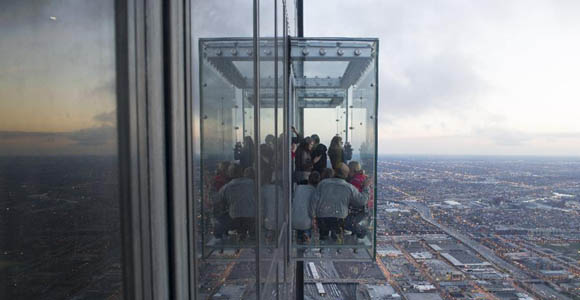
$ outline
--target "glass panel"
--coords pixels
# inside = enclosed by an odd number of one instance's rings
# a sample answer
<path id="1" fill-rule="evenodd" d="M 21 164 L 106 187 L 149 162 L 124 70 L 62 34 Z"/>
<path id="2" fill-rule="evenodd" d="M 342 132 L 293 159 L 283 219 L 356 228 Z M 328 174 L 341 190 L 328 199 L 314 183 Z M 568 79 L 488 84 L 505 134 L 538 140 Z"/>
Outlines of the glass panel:
<path id="1" fill-rule="evenodd" d="M 237 47 L 243 48 L 243 59 L 251 58 L 252 44 L 251 39 L 239 42 L 221 41 L 202 39 L 200 43 L 200 52 L 202 53 L 200 78 L 201 82 L 201 167 L 203 198 L 201 210 L 203 230 L 202 234 L 203 246 L 203 256 L 211 256 L 217 249 L 219 253 L 225 249 L 255 248 L 256 244 L 256 222 L 255 176 L 255 155 L 256 151 L 254 122 L 255 114 L 253 84 L 253 77 L 242 77 L 230 58 L 224 58 L 219 52 L 241 51 Z"/>
<path id="2" fill-rule="evenodd" d="M 199 124 L 199 131 L 194 131 L 194 144 L 198 144 L 199 161 L 194 184 L 200 189 L 194 200 L 194 207 L 196 215 L 196 253 L 198 278 L 197 295 L 200 299 L 229 298 L 256 299 L 256 258 L 255 251 L 257 244 L 256 232 L 255 161 L 255 135 L 253 47 L 252 41 L 253 29 L 252 2 L 192 1 L 193 64 L 193 105 L 195 126 Z M 239 39 L 222 37 L 245 37 Z M 197 112 L 197 103 L 201 104 Z"/>
<path id="3" fill-rule="evenodd" d="M 78 1 L 2 1 L 0 5 L 0 69 L 3 73 L 0 77 L 0 299 L 118 299 L 122 298 L 119 200 L 118 191 L 115 78 L 114 0 L 98 1 L 82 0 Z"/>
<path id="4" fill-rule="evenodd" d="M 303 128 L 299 136 L 311 136 L 313 147 L 308 151 L 308 141 L 299 146 L 295 156 L 295 185 L 292 216 L 294 256 L 298 259 L 325 259 L 330 257 L 334 259 L 367 260 L 374 257 L 375 241 L 375 188 L 372 182 L 376 175 L 376 116 L 377 90 L 376 79 L 377 73 L 376 40 L 351 39 L 347 40 L 327 40 L 294 39 L 291 48 L 291 58 L 295 87 L 294 91 L 297 108 L 296 128 Z M 316 184 L 316 177 L 308 178 L 316 170 L 322 179 Z"/>
<path id="5" fill-rule="evenodd" d="M 276 299 L 279 293 L 278 286 L 279 277 L 277 272 L 278 262 L 284 261 L 284 249 L 280 243 L 284 221 L 285 212 L 282 173 L 282 153 L 277 152 L 283 148 L 278 147 L 280 136 L 283 133 L 279 125 L 282 121 L 282 111 L 283 103 L 281 78 L 283 74 L 280 63 L 279 57 L 284 55 L 282 35 L 279 40 L 275 38 L 276 4 L 282 5 L 281 1 L 260 1 L 260 43 L 261 47 L 260 78 L 260 126 L 258 143 L 260 148 L 259 168 L 260 172 L 261 214 L 260 224 L 261 228 L 260 247 L 260 281 L 262 285 L 261 299 Z"/>

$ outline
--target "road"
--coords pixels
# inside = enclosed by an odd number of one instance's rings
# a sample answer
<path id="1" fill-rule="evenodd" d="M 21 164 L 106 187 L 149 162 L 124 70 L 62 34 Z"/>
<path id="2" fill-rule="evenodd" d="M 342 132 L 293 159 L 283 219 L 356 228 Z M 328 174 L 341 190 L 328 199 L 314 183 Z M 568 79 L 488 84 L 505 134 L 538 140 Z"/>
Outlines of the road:
<path id="1" fill-rule="evenodd" d="M 449 235 L 460 241 L 479 254 L 487 260 L 500 268 L 509 272 L 515 280 L 528 280 L 531 278 L 518 268 L 508 263 L 499 257 L 490 249 L 484 246 L 465 235 L 455 230 L 440 224 L 434 220 L 429 208 L 425 204 L 418 202 L 402 202 L 415 209 L 421 216 L 424 220 L 437 227 Z"/>

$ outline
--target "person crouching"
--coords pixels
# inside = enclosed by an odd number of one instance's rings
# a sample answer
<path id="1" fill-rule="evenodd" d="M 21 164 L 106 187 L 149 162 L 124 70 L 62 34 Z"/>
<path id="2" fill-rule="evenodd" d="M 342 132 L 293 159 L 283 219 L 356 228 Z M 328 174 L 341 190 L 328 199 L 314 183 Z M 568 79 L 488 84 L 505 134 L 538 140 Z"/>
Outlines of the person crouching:
<path id="1" fill-rule="evenodd" d="M 349 169 L 347 165 L 343 163 L 339 163 L 335 169 L 335 177 L 323 180 L 318 184 L 312 210 L 315 212 L 317 222 L 321 241 L 327 240 L 329 236 L 334 241 L 341 242 L 343 237 L 344 224 L 349 212 L 349 206 L 361 207 L 365 205 L 369 198 L 370 190 L 366 181 L 363 188 L 361 193 L 351 184 L 345 180 L 349 173 Z"/>
<path id="2" fill-rule="evenodd" d="M 294 199 L 292 205 L 292 226 L 297 232 L 297 242 L 300 243 L 308 242 L 311 237 L 311 230 L 313 223 L 314 210 L 312 212 L 312 201 L 314 201 L 316 187 L 320 181 L 320 172 L 314 171 L 310 173 L 308 180 L 308 185 L 298 185 L 294 193 Z"/>

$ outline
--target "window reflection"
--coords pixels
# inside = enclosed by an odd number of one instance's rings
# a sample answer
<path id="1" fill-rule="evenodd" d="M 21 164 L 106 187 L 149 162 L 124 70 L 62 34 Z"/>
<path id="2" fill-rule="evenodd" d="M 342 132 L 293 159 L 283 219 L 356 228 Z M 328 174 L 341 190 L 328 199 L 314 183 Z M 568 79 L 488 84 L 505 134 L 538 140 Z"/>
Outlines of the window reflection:
<path id="1" fill-rule="evenodd" d="M 0 5 L 0 33 L 2 37 L 0 65 L 3 74 L 0 78 L 0 299 L 88 299 L 121 298 L 120 232 L 117 161 L 114 44 L 114 1 L 85 1 L 40 2 L 36 1 L 3 1 Z"/>

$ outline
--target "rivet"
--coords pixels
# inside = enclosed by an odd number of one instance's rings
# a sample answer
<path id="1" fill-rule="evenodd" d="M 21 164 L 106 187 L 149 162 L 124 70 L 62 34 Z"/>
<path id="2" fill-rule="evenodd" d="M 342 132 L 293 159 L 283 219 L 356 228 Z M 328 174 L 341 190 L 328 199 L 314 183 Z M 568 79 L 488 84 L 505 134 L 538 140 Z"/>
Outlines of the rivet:
<path id="1" fill-rule="evenodd" d="M 324 56 L 326 54 L 326 50 L 323 48 L 322 47 L 319 51 L 320 55 Z"/>
<path id="2" fill-rule="evenodd" d="M 238 50 L 236 49 L 232 49 L 231 52 L 232 55 L 237 56 L 238 54 Z"/>
<path id="3" fill-rule="evenodd" d="M 253 53 L 252 49 L 249 49 L 246 51 L 248 56 L 251 56 Z"/>
<path id="4" fill-rule="evenodd" d="M 354 53 L 356 56 L 360 56 L 361 52 L 360 49 L 356 49 L 354 52 Z"/>
<path id="5" fill-rule="evenodd" d="M 309 50 L 307 48 L 303 48 L 302 50 L 302 54 L 305 56 L 309 54 Z"/>
<path id="6" fill-rule="evenodd" d="M 343 49 L 338 49 L 337 52 L 338 55 L 340 56 L 344 55 L 344 53 Z"/>
<path id="7" fill-rule="evenodd" d="M 221 48 L 220 50 L 219 48 L 216 52 L 217 57 L 218 56 L 221 56 L 222 54 Z"/>

